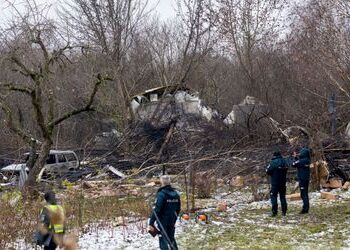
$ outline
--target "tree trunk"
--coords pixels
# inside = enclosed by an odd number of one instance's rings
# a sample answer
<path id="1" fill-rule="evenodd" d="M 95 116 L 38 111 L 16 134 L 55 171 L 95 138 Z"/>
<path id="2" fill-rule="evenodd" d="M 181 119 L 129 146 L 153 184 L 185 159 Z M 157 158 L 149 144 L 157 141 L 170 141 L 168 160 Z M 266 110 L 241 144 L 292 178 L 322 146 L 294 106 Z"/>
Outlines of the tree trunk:
<path id="1" fill-rule="evenodd" d="M 191 191 L 191 211 L 194 212 L 195 210 L 195 165 L 192 165 L 190 168 L 190 175 Z"/>
<path id="2" fill-rule="evenodd" d="M 36 180 L 39 173 L 46 163 L 47 158 L 49 154 L 52 144 L 52 140 L 48 139 L 45 139 L 45 140 L 41 146 L 39 155 L 37 160 L 34 166 L 30 171 L 29 174 L 28 179 L 25 185 L 25 189 L 31 194 L 33 194 L 37 188 L 38 184 Z"/>
<path id="3" fill-rule="evenodd" d="M 187 176 L 188 172 L 185 168 L 184 175 L 185 185 L 186 201 L 186 212 L 188 213 L 190 211 L 189 198 L 189 187 L 187 179 Z"/>
<path id="4" fill-rule="evenodd" d="M 26 164 L 26 165 L 30 170 L 33 169 L 34 166 L 37 159 L 37 154 L 36 156 L 37 148 L 37 141 L 34 139 L 32 139 L 30 143 L 31 145 L 29 146 L 31 146 L 29 155 L 28 160 Z"/>

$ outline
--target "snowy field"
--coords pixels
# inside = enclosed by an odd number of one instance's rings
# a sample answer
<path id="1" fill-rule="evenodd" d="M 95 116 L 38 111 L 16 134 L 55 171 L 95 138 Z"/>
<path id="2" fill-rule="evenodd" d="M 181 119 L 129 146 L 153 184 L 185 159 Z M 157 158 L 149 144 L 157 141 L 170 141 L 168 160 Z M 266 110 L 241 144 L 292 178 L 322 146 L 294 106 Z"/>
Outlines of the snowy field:
<path id="1" fill-rule="evenodd" d="M 127 226 L 121 226 L 110 229 L 100 230 L 93 232 L 88 232 L 84 234 L 79 237 L 79 245 L 80 249 L 103 250 L 117 250 L 121 249 L 125 250 L 140 249 L 150 249 L 148 250 L 158 249 L 159 244 L 158 241 L 158 237 L 153 238 L 150 234 L 147 233 L 145 229 L 147 221 L 141 221 L 143 222 L 133 223 Z M 177 225 L 177 234 L 181 232 L 181 225 Z"/>
<path id="2" fill-rule="evenodd" d="M 276 218 L 270 218 L 270 204 L 268 200 L 256 202 L 252 202 L 251 197 L 248 192 L 237 193 L 229 195 L 223 194 L 216 194 L 215 198 L 195 201 L 201 207 L 207 207 L 201 211 L 207 212 L 210 216 L 210 223 L 204 225 L 195 223 L 192 215 L 190 222 L 185 224 L 178 222 L 176 229 L 176 237 L 180 249 L 291 249 L 349 249 L 350 239 L 350 192 L 338 190 L 333 191 L 341 197 L 335 201 L 321 200 L 319 192 L 310 193 L 311 210 L 309 215 L 298 215 L 303 202 L 299 201 L 288 202 L 289 208 L 286 218 L 280 215 Z M 158 249 L 158 238 L 151 237 L 146 231 L 146 220 L 130 223 L 124 226 L 115 226 L 89 225 L 80 233 L 78 245 L 81 250 L 112 250 L 123 249 L 127 250 L 138 249 Z M 215 203 L 224 198 L 229 206 L 227 212 L 216 212 Z M 21 242 L 17 242 L 13 249 L 28 250 L 34 248 Z"/>

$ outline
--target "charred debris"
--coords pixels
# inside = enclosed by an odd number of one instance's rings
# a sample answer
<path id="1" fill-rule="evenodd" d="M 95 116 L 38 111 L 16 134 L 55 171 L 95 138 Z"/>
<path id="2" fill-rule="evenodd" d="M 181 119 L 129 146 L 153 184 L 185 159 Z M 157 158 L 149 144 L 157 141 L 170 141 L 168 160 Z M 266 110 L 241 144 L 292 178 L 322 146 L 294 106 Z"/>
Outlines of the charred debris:
<path id="1" fill-rule="evenodd" d="M 92 181 L 110 179 L 122 180 L 131 177 L 141 177 L 158 175 L 164 172 L 177 175 L 200 172 L 215 176 L 229 182 L 240 176 L 250 179 L 254 176 L 259 176 L 259 181 L 265 182 L 264 169 L 277 145 L 284 155 L 289 155 L 293 149 L 289 146 L 289 141 L 295 138 L 302 138 L 312 143 L 311 135 L 305 128 L 296 125 L 287 127 L 280 124 L 270 115 L 269 106 L 248 95 L 239 105 L 234 105 L 231 112 L 225 117 L 215 110 L 207 106 L 200 98 L 198 92 L 181 85 L 173 85 L 148 90 L 131 98 L 130 105 L 131 121 L 128 127 L 122 132 L 112 129 L 95 137 L 93 144 L 87 149 L 76 151 L 81 160 L 79 168 L 69 171 L 41 176 L 43 182 L 62 180 L 73 182 L 84 180 Z M 327 187 L 333 179 L 340 179 L 342 184 L 350 180 L 350 153 L 346 137 L 334 139 L 323 139 L 320 146 L 315 150 L 322 152 L 322 156 L 318 158 L 314 173 L 317 179 L 317 185 Z M 0 180 L 3 186 L 17 181 L 11 177 L 0 174 Z"/>

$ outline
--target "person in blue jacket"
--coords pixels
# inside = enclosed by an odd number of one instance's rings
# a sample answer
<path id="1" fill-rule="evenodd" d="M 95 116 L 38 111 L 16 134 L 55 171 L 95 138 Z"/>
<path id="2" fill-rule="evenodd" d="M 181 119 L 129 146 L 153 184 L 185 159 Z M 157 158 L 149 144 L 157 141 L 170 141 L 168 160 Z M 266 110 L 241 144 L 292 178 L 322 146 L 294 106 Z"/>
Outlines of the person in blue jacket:
<path id="1" fill-rule="evenodd" d="M 178 216 L 180 212 L 181 206 L 180 197 L 177 191 L 171 186 L 170 177 L 166 175 L 160 177 L 161 187 L 158 191 L 156 197 L 156 202 L 149 219 L 149 226 L 148 230 L 151 231 L 155 230 L 155 228 L 160 232 L 159 237 L 159 244 L 161 250 L 178 249 L 177 244 L 175 238 L 175 224 Z M 155 225 L 157 222 L 157 228 Z"/>
<path id="2" fill-rule="evenodd" d="M 311 156 L 310 149 L 307 147 L 302 147 L 300 150 L 299 156 L 296 152 L 293 153 L 294 159 L 292 166 L 297 168 L 297 175 L 299 183 L 300 193 L 301 197 L 303 201 L 303 207 L 300 213 L 301 214 L 305 214 L 309 212 L 309 203 L 308 190 L 310 179 L 310 172 Z"/>
<path id="3" fill-rule="evenodd" d="M 271 190 L 270 194 L 272 207 L 272 217 L 276 216 L 278 212 L 278 207 L 277 198 L 279 193 L 282 211 L 282 215 L 285 216 L 287 212 L 286 189 L 286 177 L 288 169 L 287 163 L 279 151 L 273 153 L 273 157 L 270 163 L 266 169 L 267 174 L 271 176 Z"/>

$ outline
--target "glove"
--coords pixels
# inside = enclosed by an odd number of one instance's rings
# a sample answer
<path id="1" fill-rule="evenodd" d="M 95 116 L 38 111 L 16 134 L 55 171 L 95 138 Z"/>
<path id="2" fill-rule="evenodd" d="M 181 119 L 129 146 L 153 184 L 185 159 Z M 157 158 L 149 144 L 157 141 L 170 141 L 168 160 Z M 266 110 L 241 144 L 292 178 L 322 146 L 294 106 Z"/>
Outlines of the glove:
<path id="1" fill-rule="evenodd" d="M 154 238 L 158 233 L 159 235 L 159 232 L 157 228 L 152 225 L 149 225 L 147 229 L 148 233 L 150 233 Z"/>

